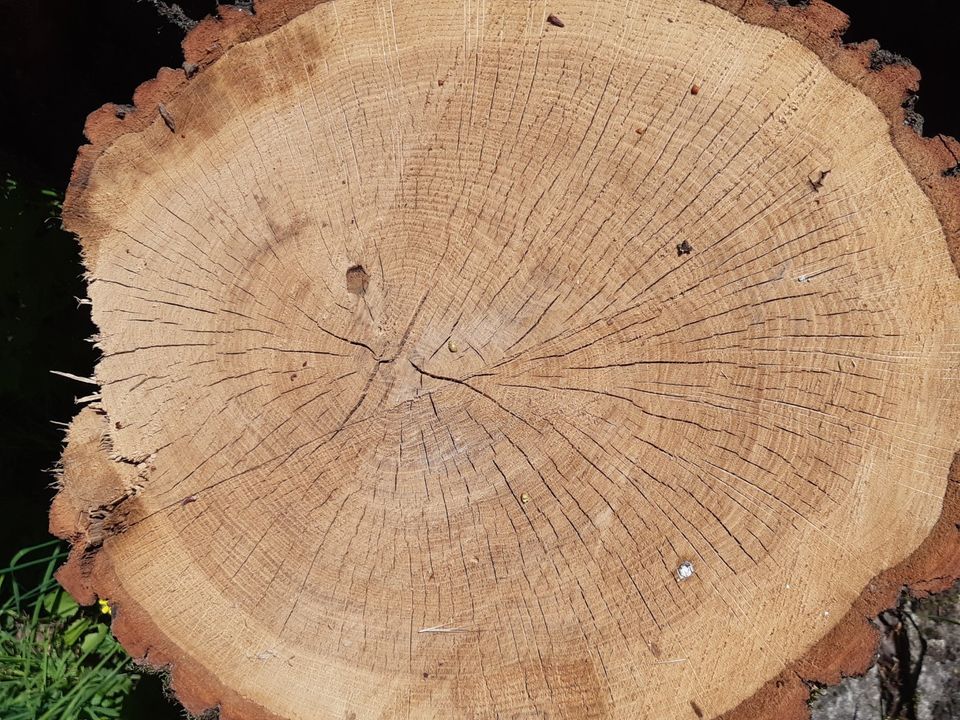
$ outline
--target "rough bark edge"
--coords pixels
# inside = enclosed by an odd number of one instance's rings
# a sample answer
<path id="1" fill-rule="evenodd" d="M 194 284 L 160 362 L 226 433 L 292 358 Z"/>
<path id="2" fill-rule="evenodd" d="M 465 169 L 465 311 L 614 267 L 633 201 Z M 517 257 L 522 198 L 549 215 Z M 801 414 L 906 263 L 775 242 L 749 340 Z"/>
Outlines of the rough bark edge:
<path id="1" fill-rule="evenodd" d="M 851 608 L 833 629 L 810 649 L 733 710 L 721 715 L 717 720 L 805 720 L 811 716 L 808 704 L 811 684 L 835 685 L 845 677 L 864 674 L 873 662 L 880 638 L 879 631 L 870 621 L 886 609 L 896 606 L 898 597 L 904 588 L 918 598 L 950 588 L 960 575 L 960 452 L 952 462 L 940 518 L 920 547 L 906 560 L 876 576 L 864 589 Z"/>
<path id="2" fill-rule="evenodd" d="M 283 720 L 222 683 L 215 674 L 172 642 L 150 616 L 123 588 L 106 553 L 100 552 L 103 546 L 124 529 L 131 499 L 136 497 L 136 464 L 112 455 L 109 421 L 102 407 L 93 404 L 80 412 L 67 430 L 67 442 L 58 493 L 50 510 L 49 527 L 51 533 L 72 543 L 67 562 L 57 570 L 56 579 L 80 604 L 94 604 L 99 597 L 109 601 L 112 611 L 111 631 L 138 664 L 152 671 L 165 674 L 177 699 L 192 715 L 204 718 L 220 717 L 224 720 Z"/>
<path id="3" fill-rule="evenodd" d="M 155 78 L 144 82 L 135 89 L 132 104 L 126 105 L 107 103 L 87 116 L 84 127 L 84 135 L 89 142 L 79 148 L 65 196 L 62 215 L 64 227 L 80 236 L 83 259 L 88 272 L 93 272 L 97 260 L 98 227 L 91 225 L 85 194 L 98 159 L 107 148 L 121 136 L 142 131 L 159 118 L 169 123 L 164 106 L 177 96 L 197 74 L 216 61 L 229 49 L 244 42 L 267 34 L 299 15 L 328 0 L 258 0 L 253 13 L 235 5 L 219 5 L 215 15 L 208 16 L 189 31 L 182 42 L 184 61 L 180 69 L 161 68 Z"/>
<path id="4" fill-rule="evenodd" d="M 872 100 L 888 121 L 892 143 L 933 205 L 944 232 L 953 265 L 960 275 L 960 176 L 960 142 L 944 135 L 928 138 L 921 135 L 922 122 L 913 110 L 920 79 L 919 70 L 898 55 L 895 62 L 885 62 L 877 40 L 850 45 L 842 43 L 842 35 L 849 25 L 849 17 L 823 0 L 815 0 L 793 7 L 780 0 L 704 0 L 738 15 L 745 22 L 773 28 L 799 41 L 818 56 L 835 75 L 860 90 Z M 810 684 L 836 685 L 844 676 L 861 675 L 871 666 L 878 645 L 880 632 L 869 622 L 884 610 L 895 605 L 903 588 L 920 597 L 949 588 L 960 578 L 960 453 L 956 454 L 950 470 L 940 518 L 919 548 L 901 563 L 879 574 L 866 586 L 847 613 L 829 633 L 753 695 L 716 720 L 806 720 L 809 716 Z"/>
<path id="5" fill-rule="evenodd" d="M 71 542 L 70 556 L 55 576 L 64 588 L 81 604 L 93 604 L 99 597 L 110 601 L 112 611 L 111 631 L 139 665 L 169 677 L 169 688 L 191 715 L 229 720 L 285 720 L 222 683 L 216 675 L 193 657 L 183 652 L 123 588 L 101 546 L 110 540 L 101 536 L 101 525 L 90 517 L 89 505 L 80 506 L 70 494 L 70 478 L 65 476 L 50 512 L 50 533 Z M 176 97 L 201 72 L 234 46 L 267 34 L 293 18 L 328 0 L 258 0 L 254 14 L 234 5 L 219 5 L 215 14 L 199 22 L 183 39 L 184 62 L 180 69 L 161 68 L 156 77 L 135 88 L 132 105 L 109 103 L 88 115 L 83 132 L 89 143 L 79 148 L 65 197 L 62 214 L 64 227 L 79 236 L 85 268 L 89 275 L 96 267 L 100 228 L 92 224 L 85 194 L 99 157 L 122 135 L 141 132 L 158 119 L 167 122 L 162 107 Z M 107 462 L 109 439 L 109 421 L 101 408 L 96 409 L 103 417 L 101 438 L 76 438 L 100 456 L 96 460 Z M 124 513 L 116 513 L 111 526 L 122 525 Z M 98 480 L 97 485 L 118 485 Z M 83 412 L 74 419 L 73 429 Z"/>
<path id="6" fill-rule="evenodd" d="M 892 142 L 932 204 L 943 228 L 952 262 L 960 275 L 960 142 L 948 136 L 922 137 L 911 105 L 919 86 L 920 72 L 906 61 L 877 62 L 879 46 L 875 40 L 847 46 L 841 40 L 850 18 L 823 0 L 813 0 L 792 7 L 783 0 L 703 0 L 733 13 L 746 22 L 779 30 L 814 51 L 833 73 L 868 96 L 888 120 Z M 869 620 L 893 605 L 904 587 L 920 597 L 946 589 L 960 578 L 960 453 L 952 463 L 940 518 L 928 536 L 910 558 L 874 577 L 834 629 L 749 698 L 715 720 L 803 720 L 809 717 L 809 683 L 836 684 L 845 676 L 862 674 L 869 668 L 880 636 Z M 275 30 L 290 19 L 328 0 L 258 0 L 255 15 L 234 6 L 222 6 L 188 33 L 182 44 L 185 58 L 182 69 L 161 68 L 157 76 L 136 88 L 133 106 L 107 104 L 88 116 L 84 131 L 89 143 L 79 149 L 62 212 L 66 228 L 77 232 L 89 219 L 83 197 L 98 158 L 121 135 L 142 131 L 161 115 L 161 105 L 178 95 L 191 79 L 233 46 Z M 51 532 L 74 543 L 69 559 L 57 574 L 59 580 L 80 602 L 92 603 L 100 593 L 114 603 L 115 613 L 112 630 L 130 654 L 148 667 L 171 672 L 171 687 L 179 701 L 193 714 L 215 709 L 225 719 L 280 720 L 221 683 L 213 673 L 179 650 L 141 607 L 123 592 L 105 556 L 85 541 L 89 528 L 77 513 L 51 512 Z M 86 267 L 91 272 L 96 262 L 95 232 L 81 239 Z"/>

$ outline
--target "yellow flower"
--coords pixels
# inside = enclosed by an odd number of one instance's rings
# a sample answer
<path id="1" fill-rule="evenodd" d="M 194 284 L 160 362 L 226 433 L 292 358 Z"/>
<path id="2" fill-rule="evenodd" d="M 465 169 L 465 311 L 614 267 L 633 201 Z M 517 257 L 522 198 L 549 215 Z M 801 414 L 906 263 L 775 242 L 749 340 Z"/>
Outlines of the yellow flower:
<path id="1" fill-rule="evenodd" d="M 111 615 L 112 611 L 110 606 L 108 602 L 103 599 L 99 599 L 98 602 L 99 607 L 102 614 Z"/>

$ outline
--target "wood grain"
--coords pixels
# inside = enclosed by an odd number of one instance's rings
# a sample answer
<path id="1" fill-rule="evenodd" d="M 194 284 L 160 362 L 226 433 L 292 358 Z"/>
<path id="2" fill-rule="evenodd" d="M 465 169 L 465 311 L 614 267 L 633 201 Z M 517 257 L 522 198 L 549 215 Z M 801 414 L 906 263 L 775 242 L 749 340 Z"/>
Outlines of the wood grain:
<path id="1" fill-rule="evenodd" d="M 801 708 L 797 669 L 814 657 L 848 666 L 823 640 L 846 632 L 878 575 L 909 562 L 942 531 L 957 431 L 958 278 L 949 253 L 956 235 L 956 179 L 922 171 L 942 157 L 894 130 L 884 98 L 850 76 L 858 55 L 839 52 L 836 13 L 819 2 L 802 11 L 748 2 L 735 13 L 698 0 L 418 3 L 335 0 L 326 4 L 267 2 L 253 19 L 233 14 L 200 24 L 185 43 L 193 77 L 169 70 L 140 90 L 135 112 L 91 116 L 64 217 L 82 240 L 98 337 L 100 401 L 82 412 L 71 431 L 53 525 L 76 549 L 60 578 L 75 595 L 107 597 L 116 608 L 116 633 L 134 653 L 173 667 L 177 692 L 190 709 L 219 706 L 224 718 L 631 718 L 764 717 L 772 697 Z M 905 68 L 887 68 L 884 87 L 903 94 Z M 792 37 L 805 22 L 821 29 L 801 42 Z"/>

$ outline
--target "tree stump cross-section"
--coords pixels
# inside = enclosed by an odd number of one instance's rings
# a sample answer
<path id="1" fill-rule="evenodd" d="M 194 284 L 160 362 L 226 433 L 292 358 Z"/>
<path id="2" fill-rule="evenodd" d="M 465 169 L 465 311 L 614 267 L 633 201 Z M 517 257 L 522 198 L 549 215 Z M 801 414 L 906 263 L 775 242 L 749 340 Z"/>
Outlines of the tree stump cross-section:
<path id="1" fill-rule="evenodd" d="M 114 631 L 129 650 L 150 665 L 170 668 L 177 697 L 193 712 L 218 707 L 223 718 L 802 718 L 807 680 L 828 681 L 863 668 L 872 650 L 869 617 L 894 600 L 901 585 L 932 591 L 958 576 L 958 347 L 960 283 L 952 258 L 960 225 L 956 141 L 922 138 L 904 124 L 903 101 L 919 77 L 910 65 L 870 67 L 871 45 L 840 47 L 844 16 L 819 0 L 801 8 L 762 0 L 516 1 L 263 0 L 254 16 L 226 6 L 185 39 L 186 71 L 165 70 L 138 90 L 132 110 L 108 106 L 90 116 L 65 206 L 65 224 L 81 238 L 101 358 L 95 376 L 102 391 L 71 425 L 50 527 L 74 546 L 59 580 L 83 602 L 106 597 L 115 607 Z"/>

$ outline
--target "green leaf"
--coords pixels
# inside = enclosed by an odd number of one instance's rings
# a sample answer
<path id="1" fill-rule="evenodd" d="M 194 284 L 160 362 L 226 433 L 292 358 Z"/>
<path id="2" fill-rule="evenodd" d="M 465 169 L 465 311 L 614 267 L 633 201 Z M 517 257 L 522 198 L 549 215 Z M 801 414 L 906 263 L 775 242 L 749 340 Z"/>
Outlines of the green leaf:
<path id="1" fill-rule="evenodd" d="M 65 619 L 74 616 L 79 609 L 78 605 L 71 595 L 60 588 L 56 588 L 45 595 L 43 599 L 43 606 L 47 613 L 61 619 Z"/>
<path id="2" fill-rule="evenodd" d="M 82 634 L 88 630 L 92 623 L 88 618 L 81 617 L 72 622 L 63 633 L 64 643 L 69 646 L 74 645 L 78 640 Z"/>
<path id="3" fill-rule="evenodd" d="M 53 571 L 64 556 L 63 544 L 54 541 L 24 549 L 15 555 L 7 567 L 0 570 L 0 720 L 103 720 L 120 717 L 124 700 L 140 677 L 129 658 L 109 632 L 109 627 L 90 611 L 81 610 L 70 596 L 57 586 Z"/>
<path id="4" fill-rule="evenodd" d="M 87 634 L 84 638 L 81 646 L 81 650 L 83 654 L 87 655 L 97 650 L 105 637 L 107 629 L 105 625 L 98 625 L 96 630 Z"/>

